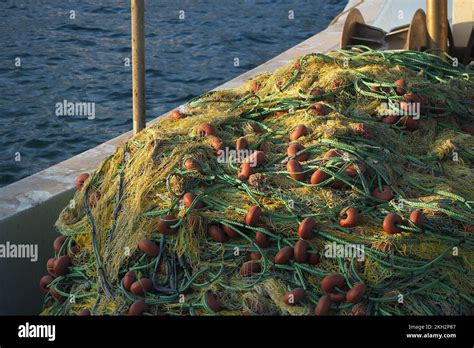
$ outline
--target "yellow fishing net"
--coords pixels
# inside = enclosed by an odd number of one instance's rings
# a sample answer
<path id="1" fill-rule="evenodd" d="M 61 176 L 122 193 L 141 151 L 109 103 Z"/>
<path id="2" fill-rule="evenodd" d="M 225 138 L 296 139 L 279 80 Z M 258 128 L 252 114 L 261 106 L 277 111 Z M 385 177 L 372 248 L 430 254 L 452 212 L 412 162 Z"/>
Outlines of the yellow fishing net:
<path id="1" fill-rule="evenodd" d="M 46 290 L 44 315 L 72 314 L 223 315 L 312 315 L 321 297 L 327 295 L 320 282 L 330 273 L 342 274 L 345 283 L 332 293 L 329 314 L 353 315 L 458 315 L 470 312 L 473 302 L 474 241 L 472 237 L 474 193 L 473 79 L 464 69 L 428 53 L 404 51 L 377 52 L 361 48 L 303 56 L 272 74 L 262 74 L 237 89 L 211 92 L 190 101 L 180 110 L 159 120 L 116 149 L 78 188 L 73 203 L 63 210 L 56 225 L 64 240 L 56 251 L 48 279 L 44 279 Z M 262 150 L 265 159 L 245 175 L 242 164 L 222 155 L 236 149 L 236 141 L 248 156 Z M 357 222 L 348 226 L 341 222 L 346 207 L 356 208 Z M 348 291 L 358 282 L 366 286 L 362 299 L 353 300 Z M 405 111 L 409 102 L 420 108 L 418 113 L 389 116 L 387 111 Z M 306 218 L 315 223 L 303 240 L 298 231 Z M 274 262 L 284 246 L 292 249 L 286 262 Z M 387 215 L 396 213 L 401 219 L 390 226 Z M 411 216 L 414 209 L 423 216 L 423 224 Z M 250 216 L 257 205 L 262 215 Z M 317 170 L 324 180 L 317 179 Z"/>

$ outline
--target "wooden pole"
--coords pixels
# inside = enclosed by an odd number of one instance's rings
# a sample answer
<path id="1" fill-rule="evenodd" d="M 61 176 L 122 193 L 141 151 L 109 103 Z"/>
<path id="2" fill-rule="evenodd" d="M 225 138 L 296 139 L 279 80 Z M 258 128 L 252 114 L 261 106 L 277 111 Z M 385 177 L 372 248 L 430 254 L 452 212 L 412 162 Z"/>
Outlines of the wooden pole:
<path id="1" fill-rule="evenodd" d="M 448 30 L 447 7 L 447 0 L 426 0 L 427 16 L 427 28 L 429 39 L 429 48 L 437 48 L 447 52 L 448 46 Z"/>
<path id="2" fill-rule="evenodd" d="M 133 133 L 136 134 L 146 127 L 145 119 L 146 102 L 145 99 L 145 54 L 144 31 L 144 0 L 131 0 L 131 17 L 132 39 L 132 73 L 133 95 Z"/>

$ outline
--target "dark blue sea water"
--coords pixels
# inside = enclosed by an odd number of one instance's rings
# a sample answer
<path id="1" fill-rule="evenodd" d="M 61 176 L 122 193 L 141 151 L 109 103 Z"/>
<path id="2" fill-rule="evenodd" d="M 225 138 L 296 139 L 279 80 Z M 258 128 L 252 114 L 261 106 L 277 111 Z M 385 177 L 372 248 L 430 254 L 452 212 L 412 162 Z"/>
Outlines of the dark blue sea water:
<path id="1" fill-rule="evenodd" d="M 0 0 L 0 186 L 6 185 L 84 151 L 131 129 L 131 67 L 125 63 L 131 58 L 130 35 L 130 1 L 126 0 L 60 0 Z M 322 30 L 345 6 L 346 0 L 175 0 L 146 0 L 146 63 L 147 115 L 148 120 L 260 64 Z M 63 116 L 56 116 L 56 104 L 65 101 L 95 103 L 95 118 Z M 239 67 L 234 66 L 235 58 L 239 59 Z"/>

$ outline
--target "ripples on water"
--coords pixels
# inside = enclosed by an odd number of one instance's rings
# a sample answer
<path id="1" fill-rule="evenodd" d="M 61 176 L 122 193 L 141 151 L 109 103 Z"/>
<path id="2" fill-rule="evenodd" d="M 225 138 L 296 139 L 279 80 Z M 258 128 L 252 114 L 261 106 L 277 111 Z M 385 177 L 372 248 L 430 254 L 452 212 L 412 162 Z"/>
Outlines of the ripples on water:
<path id="1" fill-rule="evenodd" d="M 84 151 L 131 129 L 131 67 L 124 66 L 124 60 L 131 57 L 129 0 L 113 1 L 77 0 L 71 1 L 21 0 L 0 1 L 0 119 L 0 186 L 6 185 Z M 201 94 L 262 63 L 320 31 L 344 8 L 346 0 L 304 0 L 287 1 L 255 0 L 225 0 L 175 1 L 146 0 L 146 59 L 147 119 L 150 120 L 193 97 Z M 55 117 L 55 104 L 64 100 L 75 102 L 95 102 L 96 119 L 89 120 L 85 117 Z M 15 67 L 15 57 L 21 58 L 21 68 Z M 239 58 L 240 66 L 234 67 L 234 57 Z M 70 19 L 70 10 L 75 11 L 76 19 Z M 294 20 L 288 18 L 290 10 L 294 11 Z M 180 10 L 184 11 L 184 20 L 179 20 Z M 21 154 L 21 161 L 14 161 L 17 153 Z"/>

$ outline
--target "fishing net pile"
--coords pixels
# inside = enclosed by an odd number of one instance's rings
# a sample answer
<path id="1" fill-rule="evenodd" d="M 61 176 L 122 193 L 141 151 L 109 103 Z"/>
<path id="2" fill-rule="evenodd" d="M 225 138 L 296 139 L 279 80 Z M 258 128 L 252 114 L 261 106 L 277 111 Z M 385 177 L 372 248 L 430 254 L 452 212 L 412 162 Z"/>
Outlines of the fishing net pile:
<path id="1" fill-rule="evenodd" d="M 188 102 L 123 144 L 92 173 L 78 177 L 76 196 L 61 214 L 55 226 L 61 235 L 54 243 L 55 255 L 48 262 L 48 273 L 39 284 L 45 293 L 43 314 L 50 315 L 388 315 L 467 315 L 473 307 L 474 229 L 474 181 L 473 78 L 449 57 L 441 58 L 427 52 L 397 51 L 373 51 L 360 46 L 351 49 L 305 55 L 272 74 L 264 73 L 246 82 L 241 88 L 209 92 Z"/>

